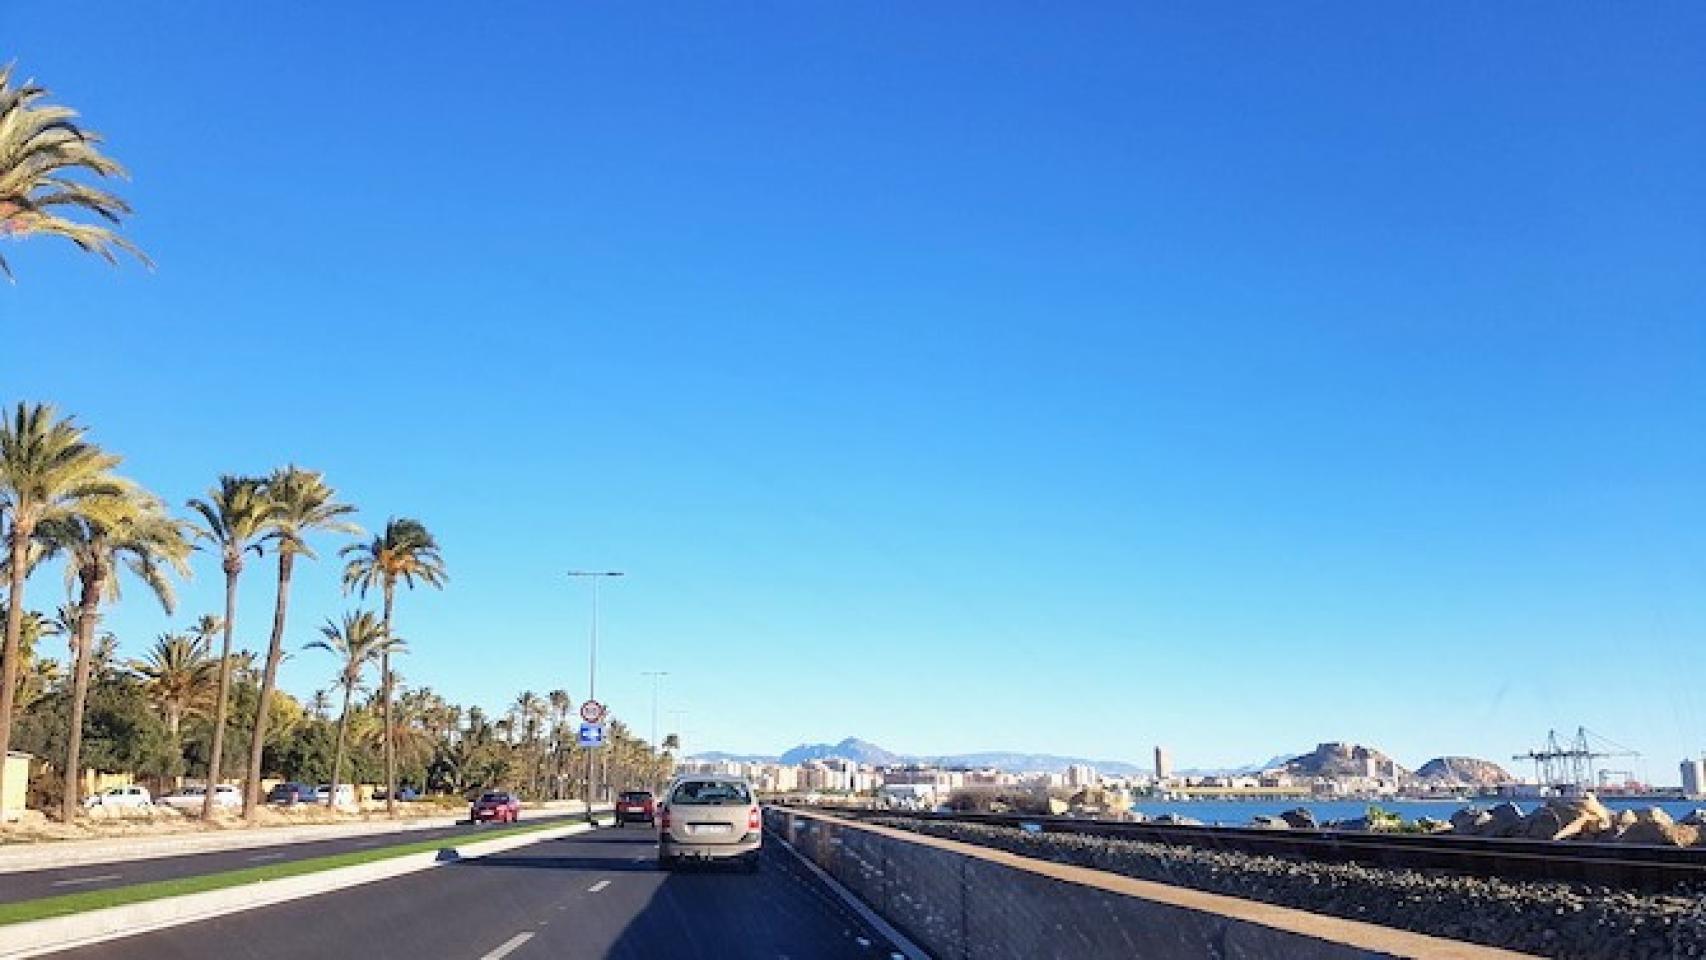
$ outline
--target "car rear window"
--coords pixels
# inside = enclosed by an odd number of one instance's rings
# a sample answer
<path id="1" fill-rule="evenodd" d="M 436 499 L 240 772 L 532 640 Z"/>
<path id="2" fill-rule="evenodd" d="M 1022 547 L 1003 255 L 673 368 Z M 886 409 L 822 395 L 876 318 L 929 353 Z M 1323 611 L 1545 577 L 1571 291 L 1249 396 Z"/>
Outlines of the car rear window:
<path id="1" fill-rule="evenodd" d="M 642 802 L 651 799 L 651 794 L 647 792 L 624 792 L 619 798 L 625 802 Z"/>
<path id="2" fill-rule="evenodd" d="M 501 803 L 507 802 L 509 798 L 507 794 L 499 793 L 486 793 L 481 796 L 480 802 Z"/>
<path id="3" fill-rule="evenodd" d="M 736 781 L 690 781 L 681 782 L 672 793 L 670 803 L 674 805 L 744 805 L 752 802 L 751 794 L 746 784 Z"/>

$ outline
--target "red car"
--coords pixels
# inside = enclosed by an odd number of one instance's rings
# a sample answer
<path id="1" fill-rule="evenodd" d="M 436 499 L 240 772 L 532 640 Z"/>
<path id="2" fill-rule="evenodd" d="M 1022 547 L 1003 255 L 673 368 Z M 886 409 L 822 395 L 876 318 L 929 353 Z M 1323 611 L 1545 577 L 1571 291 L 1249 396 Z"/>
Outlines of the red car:
<path id="1" fill-rule="evenodd" d="M 515 822 L 519 817 L 521 806 L 520 799 L 510 792 L 493 791 L 484 793 L 470 807 L 470 821 L 477 823 L 486 821 L 499 822 Z"/>
<path id="2" fill-rule="evenodd" d="M 625 826 L 629 822 L 655 823 L 655 802 L 653 794 L 647 791 L 628 791 L 620 794 L 615 807 L 616 818 L 618 826 Z"/>

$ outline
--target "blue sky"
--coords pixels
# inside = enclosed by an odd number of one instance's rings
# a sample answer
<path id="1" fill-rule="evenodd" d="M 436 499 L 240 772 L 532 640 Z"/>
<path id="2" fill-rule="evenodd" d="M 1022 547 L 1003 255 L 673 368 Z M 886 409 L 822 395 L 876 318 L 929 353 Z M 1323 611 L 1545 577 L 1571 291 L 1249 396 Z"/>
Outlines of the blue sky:
<path id="1" fill-rule="evenodd" d="M 406 4 L 59 3 L 50 18 L 0 11 L 0 52 L 81 110 L 134 172 L 132 235 L 160 266 L 114 270 L 48 241 L 6 245 L 20 281 L 0 291 L 0 400 L 49 400 L 80 415 L 144 482 L 178 503 L 226 471 L 261 471 L 290 460 L 322 469 L 375 528 L 391 513 L 419 516 L 442 536 L 453 587 L 401 601 L 408 679 L 495 709 L 523 688 L 585 691 L 586 592 L 561 576 L 571 566 L 628 570 L 606 593 L 600 692 L 646 731 L 649 669 L 669 669 L 664 710 L 681 709 L 689 747 L 759 751 L 855 733 L 903 752 L 1028 749 L 1136 759 L 1165 742 L 1184 766 L 1243 761 L 1353 738 L 1417 763 L 1441 752 L 1503 757 L 1579 723 L 1646 751 L 1651 775 L 1674 782 L 1676 758 L 1706 748 L 1706 699 L 1693 664 L 1706 634 L 1706 180 L 1705 11 L 1686 2 L 1593 9 L 1545 4 L 1080 5 L 1067 12 L 1004 4 Z M 129 649 L 219 603 L 218 568 L 205 558 L 171 621 L 133 592 L 111 620 Z M 341 608 L 334 563 L 326 558 L 299 574 L 290 645 Z M 261 564 L 243 581 L 243 640 L 262 643 L 272 572 Z M 297 694 L 328 682 L 332 664 L 305 652 L 283 674 Z M 57 601 L 58 579 L 42 576 L 33 596 Z"/>

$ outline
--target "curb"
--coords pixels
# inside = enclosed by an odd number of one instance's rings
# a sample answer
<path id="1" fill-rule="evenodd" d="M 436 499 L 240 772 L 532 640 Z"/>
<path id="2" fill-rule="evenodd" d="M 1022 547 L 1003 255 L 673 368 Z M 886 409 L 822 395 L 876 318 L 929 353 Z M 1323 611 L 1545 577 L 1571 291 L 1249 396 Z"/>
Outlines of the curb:
<path id="1" fill-rule="evenodd" d="M 353 886 L 390 879 L 541 842 L 590 831 L 593 827 L 585 822 L 523 834 L 445 847 L 441 849 L 273 880 L 95 910 L 65 916 L 0 926 L 0 958 L 7 960 L 37 956 L 326 893 Z"/>
<path id="2" fill-rule="evenodd" d="M 0 874 L 172 857 L 376 835 L 398 834 L 457 826 L 467 822 L 465 815 L 338 823 L 287 825 L 251 828 L 246 827 L 127 838 L 99 838 L 0 845 Z M 585 815 L 577 808 L 539 806 L 523 812 L 522 821 Z M 606 805 L 594 804 L 595 811 Z"/>

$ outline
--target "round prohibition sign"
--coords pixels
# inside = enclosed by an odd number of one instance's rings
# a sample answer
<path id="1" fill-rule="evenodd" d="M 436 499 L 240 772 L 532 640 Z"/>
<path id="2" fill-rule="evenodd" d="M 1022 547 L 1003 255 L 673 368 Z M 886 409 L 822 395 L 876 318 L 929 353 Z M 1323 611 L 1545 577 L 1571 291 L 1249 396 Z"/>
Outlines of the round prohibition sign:
<path id="1" fill-rule="evenodd" d="M 596 724 L 602 720 L 606 712 L 606 707 L 602 704 L 595 700 L 588 700 L 579 707 L 579 715 L 585 722 Z"/>

